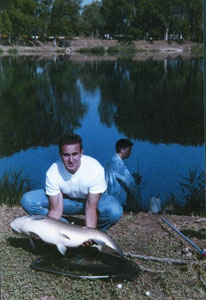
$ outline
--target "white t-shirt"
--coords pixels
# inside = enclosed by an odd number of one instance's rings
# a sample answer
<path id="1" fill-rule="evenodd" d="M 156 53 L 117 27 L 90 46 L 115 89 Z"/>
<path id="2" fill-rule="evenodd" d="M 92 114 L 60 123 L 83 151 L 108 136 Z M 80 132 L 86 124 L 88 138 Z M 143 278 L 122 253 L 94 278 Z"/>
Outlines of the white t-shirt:
<path id="1" fill-rule="evenodd" d="M 73 174 L 69 173 L 65 167 L 62 161 L 58 161 L 52 164 L 46 174 L 46 194 L 50 196 L 58 195 L 60 191 L 65 194 L 72 198 L 86 199 L 88 194 L 89 193 L 96 194 L 105 192 L 106 188 L 106 183 L 105 178 L 104 169 L 99 162 L 95 159 L 86 155 L 82 155 L 81 159 L 81 163 L 79 169 Z"/>

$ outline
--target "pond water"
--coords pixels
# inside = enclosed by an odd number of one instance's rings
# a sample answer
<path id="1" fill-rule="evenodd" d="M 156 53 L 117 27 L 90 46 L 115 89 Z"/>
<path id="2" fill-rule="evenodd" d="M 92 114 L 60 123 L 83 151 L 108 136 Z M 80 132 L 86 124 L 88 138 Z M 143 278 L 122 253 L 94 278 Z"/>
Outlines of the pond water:
<path id="1" fill-rule="evenodd" d="M 115 61 L 74 61 L 70 58 L 62 56 L 54 59 L 20 56 L 0 57 L 0 76 L 1 94 L 0 109 L 1 113 L 0 124 L 0 164 L 1 176 L 6 172 L 22 170 L 25 176 L 29 177 L 34 189 L 44 187 L 45 175 L 46 171 L 55 160 L 59 159 L 57 144 L 61 135 L 73 131 L 81 135 L 83 139 L 84 153 L 94 157 L 104 166 L 114 153 L 116 141 L 120 138 L 129 138 L 134 144 L 132 154 L 125 163 L 133 174 L 139 171 L 145 186 L 141 191 L 142 207 L 146 208 L 151 195 L 159 195 L 164 202 L 171 192 L 178 195 L 179 191 L 179 184 L 183 176 L 188 177 L 189 171 L 195 169 L 199 171 L 204 170 L 204 120 L 203 97 L 203 60 L 199 58 L 184 59 L 180 57 L 158 61 L 151 58 L 145 61 L 134 61 L 127 59 L 119 59 Z"/>

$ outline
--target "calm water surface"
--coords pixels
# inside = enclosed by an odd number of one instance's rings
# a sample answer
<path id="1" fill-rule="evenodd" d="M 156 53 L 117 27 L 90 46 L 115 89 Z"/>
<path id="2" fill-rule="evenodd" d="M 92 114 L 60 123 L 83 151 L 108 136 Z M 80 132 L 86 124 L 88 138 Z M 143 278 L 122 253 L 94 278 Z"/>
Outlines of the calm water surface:
<path id="1" fill-rule="evenodd" d="M 203 62 L 200 58 L 184 60 L 180 58 L 157 61 L 150 59 L 146 61 L 138 61 L 124 60 L 97 62 L 74 62 L 70 58 L 64 57 L 52 60 L 32 57 L 1 57 L 0 62 L 1 94 L 0 109 L 1 113 L 0 124 L 0 164 L 1 176 L 6 172 L 23 169 L 24 174 L 29 177 L 34 188 L 44 188 L 45 172 L 53 162 L 59 158 L 57 145 L 60 135 L 72 131 L 81 135 L 83 139 L 84 153 L 93 156 L 104 166 L 109 159 L 114 154 L 116 141 L 120 138 L 130 138 L 134 143 L 132 156 L 125 162 L 132 173 L 139 171 L 146 186 L 141 191 L 143 207 L 147 207 L 149 199 L 152 195 L 160 195 L 162 202 L 166 200 L 169 193 L 173 191 L 178 197 L 179 189 L 179 182 L 182 176 L 188 177 L 189 170 L 197 168 L 199 172 L 204 169 L 203 96 Z"/>

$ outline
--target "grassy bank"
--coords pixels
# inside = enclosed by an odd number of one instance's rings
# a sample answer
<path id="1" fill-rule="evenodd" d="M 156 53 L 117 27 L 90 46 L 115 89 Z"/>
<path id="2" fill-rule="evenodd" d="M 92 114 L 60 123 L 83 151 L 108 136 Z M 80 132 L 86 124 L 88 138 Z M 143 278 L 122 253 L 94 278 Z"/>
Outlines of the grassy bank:
<path id="1" fill-rule="evenodd" d="M 83 48 L 79 50 L 79 52 L 85 54 L 83 53 L 89 54 L 102 55 L 106 53 L 109 55 L 124 55 L 126 56 L 135 55 L 135 53 L 142 52 L 146 52 L 146 50 L 140 49 L 135 49 L 135 45 L 132 43 L 120 43 L 114 46 L 109 46 L 108 48 L 104 48 L 103 46 L 87 48 Z"/>
<path id="2" fill-rule="evenodd" d="M 187 299 L 200 300 L 206 298 L 205 271 L 206 260 L 200 257 L 198 253 L 193 249 L 191 249 L 185 241 L 181 239 L 162 222 L 160 216 L 140 213 L 138 214 L 125 214 L 118 224 L 112 227 L 108 232 L 120 246 L 124 252 L 141 255 L 148 258 L 147 260 L 133 257 L 129 259 L 139 265 L 141 269 L 141 273 L 134 281 L 130 281 L 119 279 L 97 279 L 93 280 L 83 279 L 77 279 L 34 270 L 30 268 L 31 262 L 36 258 L 49 255 L 54 251 L 58 251 L 49 245 L 39 242 L 38 247 L 38 254 L 34 254 L 27 238 L 20 235 L 16 235 L 9 229 L 9 224 L 16 216 L 24 214 L 20 207 L 11 208 L 3 207 L 0 210 L 1 225 L 0 237 L 1 271 L 1 288 L 2 300 L 19 300 L 25 299 L 38 300 L 42 299 L 49 300 L 68 300 L 86 299 L 125 300 L 129 299 L 134 300 L 145 300 L 149 299 L 158 300 L 180 300 Z M 196 243 L 201 247 L 205 246 L 206 238 L 205 223 L 197 217 L 170 216 L 166 215 L 169 220 Z M 158 262 L 150 259 L 151 256 L 159 258 L 166 258 L 185 261 L 185 264 L 170 263 L 162 261 Z M 57 260 L 57 256 L 54 255 L 53 261 Z"/>

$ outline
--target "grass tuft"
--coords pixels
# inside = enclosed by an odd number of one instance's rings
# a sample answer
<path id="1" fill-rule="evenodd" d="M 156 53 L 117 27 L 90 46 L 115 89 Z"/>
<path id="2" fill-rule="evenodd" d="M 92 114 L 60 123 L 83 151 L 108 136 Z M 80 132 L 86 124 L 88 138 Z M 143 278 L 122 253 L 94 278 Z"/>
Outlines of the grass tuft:
<path id="1" fill-rule="evenodd" d="M 20 172 L 13 171 L 10 175 L 8 172 L 4 174 L 2 178 L 0 178 L 0 207 L 4 204 L 11 207 L 18 205 L 19 205 L 21 199 L 23 194 L 28 191 L 32 188 L 29 182 L 28 178 L 22 176 L 22 170 L 18 171 Z"/>

